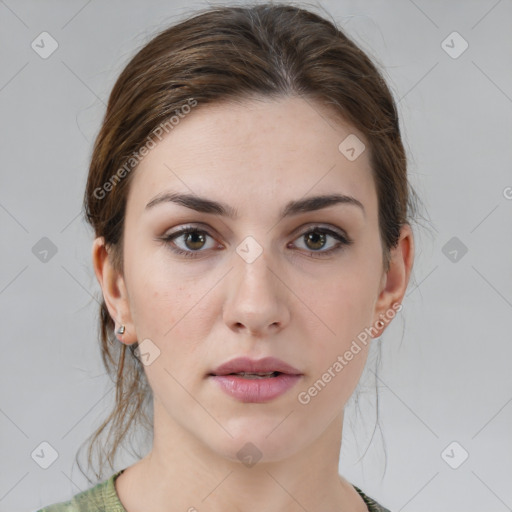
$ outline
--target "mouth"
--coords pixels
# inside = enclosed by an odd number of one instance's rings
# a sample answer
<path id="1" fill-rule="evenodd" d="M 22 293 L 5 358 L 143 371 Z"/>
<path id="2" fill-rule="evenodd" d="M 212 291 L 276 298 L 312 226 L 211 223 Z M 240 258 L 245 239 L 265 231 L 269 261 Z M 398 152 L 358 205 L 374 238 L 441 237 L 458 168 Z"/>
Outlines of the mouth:
<path id="1" fill-rule="evenodd" d="M 279 359 L 272 357 L 255 360 L 245 357 L 238 357 L 224 363 L 208 374 L 208 378 L 226 394 L 237 401 L 245 403 L 262 403 L 269 402 L 288 392 L 302 379 L 303 375 L 298 369 Z"/>
<path id="2" fill-rule="evenodd" d="M 261 379 L 276 378 L 283 374 L 293 376 L 303 375 L 301 371 L 285 362 L 275 357 L 267 357 L 257 360 L 246 357 L 237 357 L 222 364 L 207 375 L 210 376 L 225 376 L 229 375 L 241 377 L 247 379 Z"/>
<path id="3" fill-rule="evenodd" d="M 239 372 L 220 375 L 210 374 L 208 378 L 226 394 L 237 401 L 245 403 L 262 403 L 269 402 L 285 394 L 298 384 L 302 377 L 302 374 L 291 374 L 275 371 L 276 372 L 256 373 Z"/>
<path id="4" fill-rule="evenodd" d="M 236 376 L 248 379 L 257 379 L 274 378 L 284 374 L 283 372 L 275 371 L 274 372 L 258 373 L 240 372 L 236 373 L 222 374 L 221 375 L 213 373 L 210 373 L 209 376 Z"/>

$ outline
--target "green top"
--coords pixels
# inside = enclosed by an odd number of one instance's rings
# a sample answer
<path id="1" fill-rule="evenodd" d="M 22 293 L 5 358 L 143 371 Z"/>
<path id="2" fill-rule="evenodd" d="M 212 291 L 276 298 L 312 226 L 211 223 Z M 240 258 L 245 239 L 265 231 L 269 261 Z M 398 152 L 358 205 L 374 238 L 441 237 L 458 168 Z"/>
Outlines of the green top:
<path id="1" fill-rule="evenodd" d="M 126 512 L 120 501 L 115 488 L 114 481 L 126 468 L 112 475 L 109 479 L 102 482 L 91 488 L 76 495 L 70 500 L 50 505 L 39 510 L 36 512 Z M 391 512 L 364 494 L 358 487 L 353 486 L 367 505 L 369 512 Z"/>

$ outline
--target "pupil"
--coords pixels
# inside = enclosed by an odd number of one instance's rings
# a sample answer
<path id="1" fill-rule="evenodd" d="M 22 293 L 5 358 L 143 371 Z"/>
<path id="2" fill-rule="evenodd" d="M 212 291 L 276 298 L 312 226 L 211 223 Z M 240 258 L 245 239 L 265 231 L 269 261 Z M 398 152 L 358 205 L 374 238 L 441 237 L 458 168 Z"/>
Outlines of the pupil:
<path id="1" fill-rule="evenodd" d="M 204 243 L 204 235 L 200 233 L 188 233 L 186 240 L 186 245 L 191 249 L 197 249 L 201 248 L 201 245 L 197 246 L 190 246 L 190 243 L 194 244 L 196 243 L 200 243 L 198 244 Z M 199 242 L 192 240 L 191 242 L 191 237 L 199 237 L 200 241 L 201 242 Z"/>
<path id="2" fill-rule="evenodd" d="M 309 248 L 315 249 L 319 249 L 324 245 L 325 241 L 325 234 L 323 233 L 310 233 L 307 237 L 307 245 L 309 246 L 308 242 L 313 241 L 313 244 L 318 243 L 318 236 L 320 239 L 320 245 L 317 247 L 311 247 Z M 316 243 L 315 241 L 316 238 Z"/>

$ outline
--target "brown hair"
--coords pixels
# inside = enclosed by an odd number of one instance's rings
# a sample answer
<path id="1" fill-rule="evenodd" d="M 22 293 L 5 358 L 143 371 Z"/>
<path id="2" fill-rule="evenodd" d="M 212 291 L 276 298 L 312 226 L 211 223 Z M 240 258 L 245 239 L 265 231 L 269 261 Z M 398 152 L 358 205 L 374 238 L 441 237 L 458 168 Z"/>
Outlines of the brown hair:
<path id="1" fill-rule="evenodd" d="M 401 139 L 396 106 L 383 77 L 365 53 L 330 21 L 310 11 L 288 4 L 260 4 L 251 6 L 216 6 L 197 12 L 191 17 L 161 32 L 139 51 L 123 70 L 112 89 L 103 123 L 94 145 L 84 199 L 85 216 L 97 235 L 104 238 L 117 269 L 122 272 L 123 266 L 122 242 L 126 199 L 133 173 L 126 165 L 128 161 L 135 169 L 139 149 L 150 139 L 155 129 L 194 100 L 199 106 L 227 100 L 241 101 L 255 95 L 272 98 L 300 96 L 330 110 L 334 116 L 354 126 L 367 138 L 378 198 L 379 226 L 383 249 L 383 265 L 389 265 L 389 250 L 398 243 L 401 227 L 409 222 L 415 194 L 408 182 L 406 156 Z M 142 366 L 134 351 L 136 344 L 129 346 L 117 341 L 113 333 L 114 325 L 103 300 L 100 309 L 100 332 L 102 361 L 116 387 L 115 408 L 91 438 L 88 453 L 89 467 L 94 447 L 98 444 L 100 472 L 95 475 L 101 480 L 104 463 L 107 459 L 111 467 L 118 448 L 132 426 L 139 421 L 152 429 L 152 419 L 146 410 L 152 395 Z M 101 449 L 98 438 L 110 423 L 106 450 Z"/>

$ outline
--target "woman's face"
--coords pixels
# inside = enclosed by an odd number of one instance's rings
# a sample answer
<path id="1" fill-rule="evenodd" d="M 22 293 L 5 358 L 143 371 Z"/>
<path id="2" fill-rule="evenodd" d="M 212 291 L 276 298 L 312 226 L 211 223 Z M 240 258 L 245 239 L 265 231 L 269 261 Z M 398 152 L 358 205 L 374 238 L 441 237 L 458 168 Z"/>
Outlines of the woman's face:
<path id="1" fill-rule="evenodd" d="M 363 370 L 371 337 L 368 330 L 384 315 L 390 321 L 407 285 L 408 269 L 399 253 L 393 257 L 390 272 L 384 272 L 378 222 L 377 195 L 369 163 L 369 150 L 354 145 L 354 135 L 366 144 L 364 137 L 350 126 L 334 121 L 318 104 L 296 98 L 198 106 L 147 154 L 132 176 L 124 226 L 124 275 L 119 277 L 119 296 L 106 298 L 112 317 L 126 326 L 125 343 L 138 341 L 155 401 L 155 423 L 155 430 L 176 427 L 223 456 L 235 460 L 240 449 L 251 441 L 268 461 L 286 457 L 319 439 L 335 417 L 339 417 Z M 272 356 L 298 369 L 301 376 L 289 379 L 292 386 L 278 396 L 251 401 L 261 385 L 271 392 L 280 385 L 242 377 L 226 378 L 222 382 L 241 382 L 250 395 L 235 396 L 228 394 L 211 373 L 223 363 L 240 356 L 257 360 Z M 304 201 L 334 195 L 350 197 L 340 202 Z M 195 210 L 193 196 L 209 202 L 208 212 Z M 184 227 L 197 229 L 200 233 L 171 236 Z M 188 195 L 187 201 L 169 200 L 171 194 Z M 211 204 L 221 202 L 226 214 Z"/>

